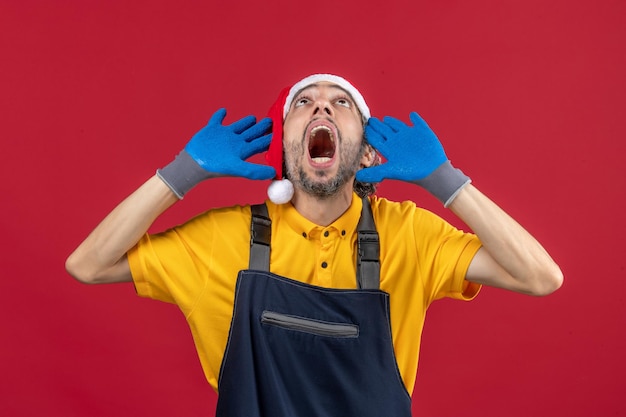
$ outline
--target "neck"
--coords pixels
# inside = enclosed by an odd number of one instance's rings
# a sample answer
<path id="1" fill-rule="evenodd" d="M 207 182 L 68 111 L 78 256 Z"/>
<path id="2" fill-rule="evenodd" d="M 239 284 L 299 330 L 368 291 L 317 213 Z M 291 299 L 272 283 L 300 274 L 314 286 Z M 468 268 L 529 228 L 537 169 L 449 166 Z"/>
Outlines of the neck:
<path id="1" fill-rule="evenodd" d="M 350 182 L 350 187 L 345 187 L 330 197 L 322 198 L 308 194 L 298 189 L 295 190 L 292 204 L 301 215 L 310 221 L 321 226 L 328 226 L 343 214 L 350 207 L 352 200 L 352 187 Z"/>

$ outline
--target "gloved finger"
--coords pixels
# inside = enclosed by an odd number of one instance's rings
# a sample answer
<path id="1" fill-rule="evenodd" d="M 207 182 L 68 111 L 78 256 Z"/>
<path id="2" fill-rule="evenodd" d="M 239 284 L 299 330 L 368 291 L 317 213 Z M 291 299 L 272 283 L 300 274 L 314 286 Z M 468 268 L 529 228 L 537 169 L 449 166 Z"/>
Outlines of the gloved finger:
<path id="1" fill-rule="evenodd" d="M 374 131 L 385 139 L 391 136 L 395 133 L 385 124 L 378 119 L 373 117 L 368 120 L 366 127 L 366 130 L 369 129 Z"/>
<path id="2" fill-rule="evenodd" d="M 373 128 L 371 126 L 367 125 L 365 129 L 365 138 L 368 143 L 378 151 L 384 155 L 386 147 L 387 142 L 383 135 L 379 133 Z"/>
<path id="3" fill-rule="evenodd" d="M 234 133 L 239 134 L 245 131 L 256 124 L 256 117 L 252 115 L 249 115 L 229 125 L 230 128 Z"/>
<path id="4" fill-rule="evenodd" d="M 259 137 L 254 138 L 250 140 L 243 146 L 241 158 L 246 159 L 254 155 L 267 150 L 271 142 L 272 134 L 267 134 L 267 135 Z"/>
<path id="5" fill-rule="evenodd" d="M 222 125 L 224 119 L 227 113 L 225 108 L 220 108 L 213 114 L 208 123 L 208 126 L 215 125 Z"/>
<path id="6" fill-rule="evenodd" d="M 429 129 L 430 131 L 430 128 L 426 122 L 419 114 L 415 112 L 411 112 L 410 114 L 410 118 L 412 122 L 415 127 L 424 127 Z"/>
<path id="7" fill-rule="evenodd" d="M 243 132 L 241 133 L 241 137 L 247 142 L 253 140 L 266 133 L 270 128 L 272 124 L 272 120 L 269 118 L 263 118 L 255 124 Z"/>
<path id="8" fill-rule="evenodd" d="M 357 171 L 356 176 L 356 180 L 361 182 L 372 183 L 376 183 L 380 182 L 385 178 L 385 174 L 387 170 L 385 164 L 376 166 L 364 168 Z"/>
<path id="9" fill-rule="evenodd" d="M 390 116 L 386 116 L 385 118 L 384 116 L 383 122 L 396 133 L 403 129 L 407 127 L 407 125 L 403 122 L 398 119 L 394 118 Z"/>

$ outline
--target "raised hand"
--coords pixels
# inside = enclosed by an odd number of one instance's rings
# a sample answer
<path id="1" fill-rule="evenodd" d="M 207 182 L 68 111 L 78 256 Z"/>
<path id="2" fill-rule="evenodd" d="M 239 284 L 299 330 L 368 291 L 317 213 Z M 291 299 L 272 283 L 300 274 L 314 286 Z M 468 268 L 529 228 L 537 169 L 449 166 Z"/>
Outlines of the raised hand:
<path id="1" fill-rule="evenodd" d="M 271 134 L 265 134 L 271 126 L 271 119 L 267 118 L 261 119 L 257 124 L 255 116 L 247 116 L 229 125 L 223 125 L 223 121 L 226 115 L 226 109 L 220 109 L 214 113 L 207 125 L 194 135 L 184 149 L 193 160 L 205 170 L 218 176 L 236 176 L 257 180 L 272 179 L 275 175 L 275 170 L 271 166 L 255 164 L 245 161 L 250 157 L 256 154 L 267 150 L 271 140 Z"/>
<path id="2" fill-rule="evenodd" d="M 359 182 L 380 182 L 385 179 L 395 179 L 413 183 L 423 187 L 447 206 L 463 187 L 471 181 L 459 170 L 452 167 L 438 138 L 423 119 L 417 113 L 413 112 L 409 116 L 414 126 L 410 126 L 399 120 L 388 116 L 381 121 L 376 118 L 370 118 L 365 129 L 366 140 L 388 160 L 384 164 L 363 169 L 357 172 L 356 177 Z"/>
<path id="3" fill-rule="evenodd" d="M 251 163 L 245 160 L 256 154 L 267 150 L 271 141 L 271 134 L 265 134 L 271 126 L 271 119 L 265 118 L 257 122 L 255 116 L 247 116 L 229 125 L 224 125 L 223 121 L 226 115 L 226 109 L 220 109 L 214 113 L 206 126 L 196 133 L 172 162 L 162 169 L 158 170 L 157 174 L 179 198 L 200 182 L 207 179 L 223 176 L 243 177 L 255 180 L 272 179 L 275 175 L 275 169 L 269 166 Z"/>

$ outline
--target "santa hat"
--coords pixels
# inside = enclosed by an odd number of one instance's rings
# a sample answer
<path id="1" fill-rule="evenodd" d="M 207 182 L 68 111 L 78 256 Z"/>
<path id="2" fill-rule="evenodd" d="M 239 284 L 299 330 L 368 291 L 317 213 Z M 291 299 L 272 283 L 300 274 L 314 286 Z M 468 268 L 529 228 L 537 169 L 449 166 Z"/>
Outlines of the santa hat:
<path id="1" fill-rule="evenodd" d="M 286 116 L 297 93 L 310 85 L 321 82 L 329 82 L 334 84 L 345 90 L 351 96 L 365 121 L 371 117 L 369 109 L 363 97 L 357 89 L 349 82 L 345 79 L 336 75 L 326 74 L 315 74 L 304 78 L 292 86 L 284 88 L 280 93 L 278 98 L 271 108 L 268 115 L 272 120 L 273 124 L 272 131 L 272 140 L 265 157 L 269 165 L 275 168 L 276 172 L 276 178 L 270 185 L 268 189 L 268 195 L 271 201 L 277 204 L 283 204 L 290 201 L 294 192 L 293 184 L 288 179 L 284 178 L 282 170 L 283 166 L 283 123 Z"/>

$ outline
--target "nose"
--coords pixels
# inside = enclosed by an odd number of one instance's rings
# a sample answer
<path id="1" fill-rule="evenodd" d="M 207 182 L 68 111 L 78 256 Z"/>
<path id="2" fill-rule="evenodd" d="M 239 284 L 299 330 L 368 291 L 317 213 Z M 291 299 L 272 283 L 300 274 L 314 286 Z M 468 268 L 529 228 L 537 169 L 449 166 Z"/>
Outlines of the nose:
<path id="1" fill-rule="evenodd" d="M 313 108 L 313 114 L 316 115 L 320 115 L 325 116 L 323 115 L 331 116 L 333 115 L 333 111 L 332 107 L 327 99 L 320 97 L 315 101 L 315 104 Z"/>

